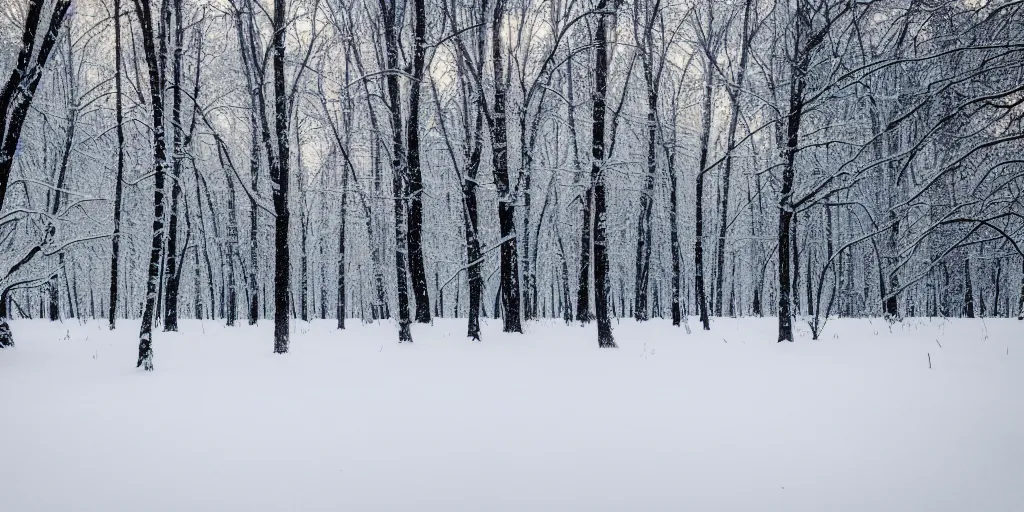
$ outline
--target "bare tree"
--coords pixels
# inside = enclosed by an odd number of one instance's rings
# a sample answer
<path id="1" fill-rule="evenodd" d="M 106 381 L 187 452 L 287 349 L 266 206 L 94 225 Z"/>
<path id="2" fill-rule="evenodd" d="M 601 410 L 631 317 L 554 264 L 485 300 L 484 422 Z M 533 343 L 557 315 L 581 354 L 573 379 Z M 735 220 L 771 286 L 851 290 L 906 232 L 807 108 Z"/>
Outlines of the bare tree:
<path id="1" fill-rule="evenodd" d="M 286 4 L 285 0 L 274 0 L 273 37 L 272 42 L 273 82 L 275 105 L 275 128 L 277 144 L 277 152 L 276 165 L 271 164 L 272 197 L 275 214 L 275 262 L 274 285 L 274 304 L 275 310 L 274 353 L 287 353 L 289 341 L 289 319 L 288 315 L 290 272 L 289 237 L 289 228 L 290 214 L 288 204 L 289 172 L 289 98 L 285 89 L 285 50 Z"/>
<path id="2" fill-rule="evenodd" d="M 595 216 L 594 227 L 594 259 L 595 309 L 598 327 L 598 346 L 602 348 L 615 348 L 608 309 L 609 267 L 607 241 L 607 220 L 605 182 L 606 177 L 605 142 L 605 118 L 608 68 L 607 41 L 607 16 L 614 13 L 614 6 L 609 7 L 607 0 L 599 0 L 597 7 L 598 21 L 594 36 L 595 52 L 595 90 L 593 98 L 592 156 L 593 160 L 591 173 L 593 185 L 594 209 Z"/>
<path id="3" fill-rule="evenodd" d="M 160 267 L 164 236 L 164 194 L 166 155 L 166 145 L 164 125 L 163 68 L 157 54 L 156 41 L 158 35 L 154 34 L 153 15 L 149 0 L 134 0 L 143 40 L 143 48 L 148 71 L 149 90 L 152 113 L 154 184 L 152 239 L 146 285 L 146 295 L 140 331 L 140 339 L 137 366 L 147 371 L 153 371 L 152 329 L 158 293 L 157 289 L 160 276 Z M 161 37 L 164 29 L 160 27 Z"/>

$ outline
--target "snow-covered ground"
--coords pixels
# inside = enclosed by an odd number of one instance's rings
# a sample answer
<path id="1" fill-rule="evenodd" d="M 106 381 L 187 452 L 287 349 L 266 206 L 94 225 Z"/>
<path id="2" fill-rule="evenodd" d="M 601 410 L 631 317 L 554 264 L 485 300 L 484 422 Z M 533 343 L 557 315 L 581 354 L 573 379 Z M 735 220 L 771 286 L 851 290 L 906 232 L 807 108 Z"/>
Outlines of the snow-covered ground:
<path id="1" fill-rule="evenodd" d="M 332 322 L 294 323 L 290 355 L 272 355 L 271 324 L 226 328 L 215 322 L 183 321 L 181 333 L 157 333 L 153 374 L 135 370 L 137 322 L 123 321 L 113 333 L 102 323 L 13 321 L 16 348 L 0 351 L 0 511 L 284 511 L 288 510 L 547 511 L 1007 511 L 1024 511 L 1024 323 L 1013 320 L 910 320 L 892 326 L 881 320 L 832 320 L 820 341 L 812 341 L 803 323 L 796 343 L 775 344 L 775 319 L 720 320 L 709 331 L 687 334 L 663 321 L 616 324 L 617 351 L 597 349 L 594 328 L 553 322 L 529 324 L 527 335 L 503 335 L 496 320 L 485 324 L 482 344 L 465 340 L 463 320 L 438 320 L 433 326 L 413 326 L 415 344 L 397 345 L 394 324 L 362 325 L 353 319 L 345 332 L 334 331 Z"/>

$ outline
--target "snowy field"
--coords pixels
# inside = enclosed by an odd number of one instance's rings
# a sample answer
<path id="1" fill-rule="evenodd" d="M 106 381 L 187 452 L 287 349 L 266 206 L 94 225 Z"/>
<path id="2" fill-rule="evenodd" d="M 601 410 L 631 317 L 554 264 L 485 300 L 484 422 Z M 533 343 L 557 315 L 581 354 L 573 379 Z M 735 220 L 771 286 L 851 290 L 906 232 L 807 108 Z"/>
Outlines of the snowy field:
<path id="1" fill-rule="evenodd" d="M 525 336 L 505 336 L 496 320 L 485 324 L 482 344 L 464 340 L 464 320 L 440 320 L 431 326 L 413 326 L 415 345 L 397 345 L 394 324 L 362 325 L 353 319 L 347 332 L 334 331 L 332 321 L 294 324 L 291 354 L 272 355 L 271 323 L 227 329 L 214 322 L 183 321 L 181 333 L 156 335 L 154 373 L 135 370 L 137 322 L 124 321 L 113 334 L 101 323 L 12 321 L 17 348 L 0 351 L 0 511 L 303 511 L 307 510 L 528 511 L 1006 511 L 1024 511 L 1024 323 L 1013 320 L 911 320 L 892 326 L 881 320 L 833 320 L 820 341 L 812 341 L 802 321 L 797 343 L 775 344 L 775 319 L 714 320 L 713 331 L 687 334 L 663 321 L 616 324 L 617 351 L 596 349 L 594 327 L 566 326 L 560 322 L 530 324 Z"/>

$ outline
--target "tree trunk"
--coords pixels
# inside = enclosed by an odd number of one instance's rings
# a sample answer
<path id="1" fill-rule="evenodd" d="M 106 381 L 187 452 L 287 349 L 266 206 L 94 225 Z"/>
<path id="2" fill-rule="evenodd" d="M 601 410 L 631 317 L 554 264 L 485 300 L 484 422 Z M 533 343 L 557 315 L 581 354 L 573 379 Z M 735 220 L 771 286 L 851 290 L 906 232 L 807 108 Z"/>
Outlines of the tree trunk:
<path id="1" fill-rule="evenodd" d="M 407 209 L 409 191 L 408 174 L 405 159 L 407 155 L 403 147 L 402 132 L 402 116 L 400 98 L 400 87 L 397 74 L 399 67 L 398 63 L 400 26 L 401 20 L 397 18 L 396 5 L 380 0 L 381 8 L 383 12 L 386 64 L 389 71 L 386 80 L 389 107 L 391 118 L 393 157 L 392 163 L 395 224 L 395 239 L 396 285 L 399 313 L 399 342 L 412 342 L 408 293 L 407 256 Z"/>
<path id="2" fill-rule="evenodd" d="M 257 136 L 254 125 L 252 131 L 251 144 L 252 154 L 250 161 L 251 189 L 253 196 L 249 198 L 249 246 L 250 258 L 248 286 L 248 304 L 247 319 L 249 325 L 256 325 L 259 315 L 259 300 L 257 287 L 259 262 L 257 213 L 258 209 L 255 196 L 257 192 L 259 163 L 259 146 L 257 142 Z"/>
<path id="3" fill-rule="evenodd" d="M 420 120 L 420 95 L 425 63 L 425 39 L 426 25 L 425 0 L 413 0 L 413 34 L 414 42 L 413 46 L 412 77 L 409 95 L 409 117 L 407 127 L 407 160 L 409 196 L 408 227 L 408 245 L 409 269 L 415 302 L 415 321 L 419 323 L 431 323 L 430 305 L 422 244 L 423 192 L 422 174 L 420 160 L 420 142 L 419 138 Z"/>
<path id="4" fill-rule="evenodd" d="M 284 68 L 286 15 L 285 0 L 274 0 L 273 37 L 273 63 L 275 110 L 275 123 L 278 150 L 276 166 L 271 165 L 271 179 L 273 183 L 272 195 L 275 212 L 275 263 L 274 286 L 275 319 L 274 338 L 274 353 L 287 353 L 289 341 L 288 295 L 290 279 L 289 236 L 289 218 L 288 199 L 289 177 L 289 128 L 288 99 L 285 89 L 285 72 Z"/>
<path id="5" fill-rule="evenodd" d="M 337 329 L 345 329 L 345 322 L 347 314 L 346 303 L 346 281 L 345 277 L 346 259 L 346 246 L 345 242 L 346 232 L 346 210 L 348 191 L 348 175 L 343 169 L 342 174 L 342 192 L 339 216 L 340 220 L 339 225 L 338 259 L 337 296 L 337 308 L 336 312 L 337 320 Z"/>
<path id="6" fill-rule="evenodd" d="M 973 284 L 971 276 L 970 260 L 968 258 L 964 260 L 964 310 L 966 318 L 975 318 L 975 309 L 973 288 Z"/>
<path id="7" fill-rule="evenodd" d="M 116 311 L 118 300 L 118 283 L 119 273 L 118 269 L 120 248 L 122 203 L 123 199 L 124 152 L 125 139 L 123 123 L 122 74 L 121 18 L 120 0 L 114 0 L 115 52 L 115 106 L 117 149 L 114 208 L 113 217 L 113 233 L 111 239 L 111 257 L 109 291 L 108 315 L 109 329 L 113 330 L 116 326 Z"/>
<path id="8" fill-rule="evenodd" d="M 56 272 L 50 279 L 47 288 L 48 302 L 48 320 L 52 322 L 60 320 L 59 309 L 59 284 Z"/>
<path id="9" fill-rule="evenodd" d="M 249 117 L 250 123 L 250 143 L 249 162 L 251 194 L 249 198 L 249 251 L 248 304 L 247 319 L 249 325 L 255 325 L 259 317 L 259 295 L 258 286 L 259 264 L 259 250 L 258 207 L 256 198 L 259 190 L 259 174 L 261 162 L 260 131 L 261 125 L 266 125 L 265 106 L 262 101 L 262 77 L 254 77 L 254 68 L 258 67 L 252 61 L 258 53 L 253 47 L 256 43 L 246 38 L 246 20 L 240 11 L 235 14 L 236 34 L 240 47 L 240 54 L 250 99 Z M 247 2 L 246 8 L 252 8 Z"/>
<path id="10" fill-rule="evenodd" d="M 669 175 L 670 187 L 669 221 L 670 237 L 670 253 L 672 261 L 671 267 L 672 277 L 671 297 L 672 307 L 672 325 L 679 326 L 682 319 L 681 296 L 681 250 L 679 236 L 678 207 L 678 179 L 675 167 L 675 148 L 668 150 L 667 171 Z"/>
<path id="11" fill-rule="evenodd" d="M 227 230 L 227 240 L 225 241 L 226 269 L 225 273 L 227 294 L 226 301 L 226 322 L 228 326 L 233 326 L 238 316 L 237 305 L 237 279 L 235 271 L 235 262 L 238 258 L 238 244 L 237 207 L 236 192 L 233 178 L 226 168 L 224 168 L 227 187 L 228 191 L 227 204 L 228 223 Z M 180 268 L 177 273 L 180 276 Z"/>
<path id="12" fill-rule="evenodd" d="M 727 148 L 721 178 L 721 199 L 719 213 L 719 229 L 716 254 L 716 291 L 714 305 L 714 310 L 716 315 L 722 316 L 724 279 L 725 245 L 729 222 L 728 217 L 733 156 L 736 146 L 736 134 L 740 113 L 739 96 L 743 89 L 746 73 L 750 42 L 750 13 L 753 0 L 746 0 L 744 10 L 743 27 L 739 67 L 734 85 L 729 85 L 729 93 L 731 104 L 727 134 Z M 732 289 L 735 289 L 735 275 L 734 273 Z"/>
<path id="13" fill-rule="evenodd" d="M 219 303 L 223 311 L 223 301 L 218 302 L 216 298 L 216 293 L 214 281 L 214 275 L 210 258 L 209 239 L 205 225 L 205 217 L 203 207 L 203 196 L 201 188 L 205 188 L 207 203 L 210 207 L 212 230 L 214 240 L 219 239 L 219 233 L 216 216 L 213 211 L 209 190 L 197 169 L 193 167 L 196 185 L 196 196 L 197 212 L 200 224 L 202 226 L 203 238 L 202 250 L 207 274 L 207 287 L 211 302 L 209 310 L 209 315 L 211 319 L 215 318 L 216 307 Z"/>
<path id="14" fill-rule="evenodd" d="M 705 280 L 703 259 L 704 255 L 703 245 L 704 231 L 703 197 L 704 181 L 710 147 L 710 135 L 712 116 L 712 73 L 711 69 L 713 57 L 709 53 L 707 57 L 707 68 L 705 72 L 705 77 L 702 116 L 702 130 L 700 140 L 700 152 L 696 182 L 695 226 L 694 254 L 695 291 L 698 310 L 701 322 L 704 330 L 710 330 L 705 289 Z"/>
<path id="15" fill-rule="evenodd" d="M 156 52 L 153 31 L 152 15 L 149 0 L 134 0 L 143 36 L 143 47 L 148 70 L 150 96 L 153 122 L 154 176 L 154 211 L 152 223 L 152 235 L 146 287 L 146 295 L 140 331 L 140 338 L 137 365 L 147 371 L 153 371 L 152 326 L 156 303 L 164 233 L 163 219 L 164 215 L 164 202 L 163 198 L 166 160 L 166 144 L 164 132 L 162 74 Z"/>
<path id="16" fill-rule="evenodd" d="M 792 320 L 792 296 L 793 284 L 790 274 L 790 250 L 793 244 L 791 239 L 794 210 L 793 197 L 794 163 L 798 145 L 800 125 L 804 104 L 804 90 L 806 83 L 806 69 L 809 62 L 809 54 L 806 50 L 803 54 L 794 56 L 797 60 L 792 64 L 792 78 L 790 86 L 789 111 L 786 117 L 786 139 L 783 151 L 783 161 L 779 208 L 778 241 L 778 251 L 779 309 L 778 313 L 779 325 L 778 341 L 793 341 Z"/>
<path id="17" fill-rule="evenodd" d="M 198 248 L 193 254 L 193 263 L 194 267 L 193 280 L 193 312 L 196 319 L 201 320 L 204 318 L 203 300 L 203 295 L 201 287 L 201 270 L 199 258 L 199 251 Z"/>
<path id="18" fill-rule="evenodd" d="M 561 290 L 559 303 L 559 307 L 564 321 L 568 325 L 572 322 L 573 316 L 570 298 L 569 273 L 568 260 L 560 231 L 556 234 L 559 250 L 559 261 L 561 268 Z M 556 211 L 559 211 L 556 206 Z"/>
<path id="19" fill-rule="evenodd" d="M 1024 320 L 1024 261 L 1022 261 L 1021 274 L 1021 284 L 1018 302 L 1018 320 Z"/>
<path id="20" fill-rule="evenodd" d="M 643 72 L 646 84 L 647 114 L 647 171 L 644 178 L 644 185 L 640 200 L 640 210 L 637 226 L 637 240 L 635 264 L 634 316 L 637 321 L 646 321 L 648 317 L 648 289 L 652 239 L 652 212 L 654 197 L 654 184 L 657 171 L 656 138 L 658 126 L 657 116 L 658 96 L 658 82 L 654 72 L 653 39 L 651 28 L 648 24 L 645 30 L 645 40 L 646 46 L 642 54 Z M 654 24 L 654 13 L 649 24 Z"/>
<path id="21" fill-rule="evenodd" d="M 309 303 L 308 299 L 310 294 L 308 260 L 308 220 L 304 205 L 300 209 L 299 227 L 300 231 L 300 280 L 298 292 L 299 296 L 299 307 L 300 317 L 303 321 L 308 322 L 310 318 L 309 313 Z M 300 198 L 305 195 L 304 191 L 300 191 Z M 301 162 L 298 168 L 302 169 Z M 300 199 L 300 204 L 305 202 Z"/>
<path id="22" fill-rule="evenodd" d="M 482 258 L 478 230 L 478 207 L 476 191 L 477 183 L 477 175 L 482 158 L 483 130 L 483 114 L 482 105 L 477 101 L 473 144 L 466 167 L 466 175 L 462 181 L 462 187 L 464 207 L 464 224 L 466 244 L 467 272 L 469 293 L 467 337 L 475 341 L 481 340 L 479 319 L 483 292 L 483 284 L 481 273 Z M 485 37 L 481 28 L 478 43 L 478 70 L 482 70 Z M 486 10 L 486 0 L 484 0 L 482 10 Z"/>
<path id="23" fill-rule="evenodd" d="M 503 68 L 502 35 L 501 31 L 505 7 L 504 0 L 497 0 L 492 17 L 492 63 L 494 70 L 494 87 L 493 118 L 491 125 L 493 172 L 497 191 L 499 227 L 501 239 L 500 258 L 500 272 L 503 313 L 503 331 L 522 333 L 520 309 L 520 290 L 515 218 L 515 199 L 510 188 L 508 168 L 508 154 L 506 108 L 506 86 Z"/>
<path id="24" fill-rule="evenodd" d="M 898 258 L 897 253 L 898 242 L 900 231 L 899 219 L 895 210 L 889 210 L 889 220 L 892 226 L 888 233 L 887 242 L 887 252 L 891 255 L 889 259 L 892 267 L 889 273 L 889 279 L 888 288 L 891 292 L 891 296 L 886 298 L 884 304 L 884 313 L 885 317 L 893 320 L 899 318 L 898 299 L 896 292 L 900 286 L 899 275 L 896 263 Z"/>
<path id="25" fill-rule="evenodd" d="M 1000 301 L 1001 289 L 1002 259 L 996 259 L 996 267 L 993 272 L 994 297 L 991 316 L 996 317 L 1000 315 L 999 305 Z"/>
<path id="26" fill-rule="evenodd" d="M 56 218 L 60 211 L 65 194 L 62 190 L 64 190 L 70 166 L 70 161 L 77 125 L 77 94 L 75 85 L 74 66 L 70 47 L 69 46 L 65 61 L 68 82 L 67 97 L 69 110 L 63 150 L 55 182 L 55 190 L 46 193 L 49 204 L 49 212 L 52 218 Z M 58 321 L 60 317 L 60 311 L 59 274 L 65 270 L 65 253 L 61 252 L 59 256 L 58 271 L 51 276 L 48 286 L 48 317 L 50 321 Z M 69 300 L 68 308 L 72 308 Z"/>
<path id="27" fill-rule="evenodd" d="M 37 33 L 44 2 L 40 1 L 29 2 L 22 33 L 20 50 L 15 64 L 7 81 L 0 92 L 0 210 L 4 205 L 11 172 L 22 129 L 39 83 L 44 74 L 42 72 L 55 44 L 72 0 L 58 0 L 54 3 L 47 30 L 35 58 L 35 62 L 32 61 Z"/>
<path id="28" fill-rule="evenodd" d="M 182 0 L 173 0 L 173 8 L 175 21 L 174 34 L 174 49 L 172 64 L 172 111 L 171 115 L 172 133 L 172 169 L 171 200 L 168 225 L 166 263 L 167 278 L 164 302 L 164 331 L 177 331 L 178 307 L 178 295 L 180 279 L 180 270 L 178 266 L 177 241 L 178 221 L 178 213 L 181 190 L 181 172 L 183 153 L 182 149 L 183 133 L 181 122 L 181 81 L 183 45 Z"/>
<path id="29" fill-rule="evenodd" d="M 586 185 L 581 195 L 582 216 L 581 225 L 581 242 L 579 258 L 580 266 L 577 291 L 576 320 L 583 323 L 590 322 L 590 291 L 589 287 L 590 277 L 590 265 L 592 245 L 592 179 L 589 173 L 585 174 L 580 157 L 576 124 L 572 58 L 566 60 L 567 78 L 566 96 L 568 107 L 567 117 L 572 145 L 572 155 L 575 171 L 580 180 L 585 180 Z"/>
<path id="30" fill-rule="evenodd" d="M 593 99 L 592 152 L 593 161 L 591 173 L 593 186 L 595 220 L 594 229 L 594 259 L 595 309 L 598 327 L 598 346 L 602 348 L 613 348 L 617 346 L 614 341 L 608 312 L 609 266 L 606 236 L 607 223 L 606 215 L 605 178 L 605 120 L 608 66 L 607 45 L 607 16 L 603 12 L 598 14 L 598 19 L 595 35 L 595 91 Z M 597 10 L 602 11 L 608 8 L 607 0 L 600 0 Z"/>
<path id="31" fill-rule="evenodd" d="M 583 323 L 591 321 L 590 306 L 591 253 L 593 246 L 592 234 L 593 230 L 593 175 L 588 175 L 586 179 L 587 183 L 586 190 L 581 194 L 582 210 L 581 234 L 580 271 L 578 279 L 576 315 L 576 320 Z"/>

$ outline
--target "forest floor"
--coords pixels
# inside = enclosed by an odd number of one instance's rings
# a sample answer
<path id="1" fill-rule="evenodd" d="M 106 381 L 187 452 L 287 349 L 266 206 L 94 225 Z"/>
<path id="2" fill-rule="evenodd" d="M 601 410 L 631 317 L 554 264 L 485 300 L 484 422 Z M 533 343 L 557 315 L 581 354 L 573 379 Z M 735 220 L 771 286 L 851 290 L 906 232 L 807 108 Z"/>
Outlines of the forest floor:
<path id="1" fill-rule="evenodd" d="M 1024 323 L 1013 320 L 909 320 L 892 325 L 882 320 L 832 320 L 818 342 L 800 321 L 796 343 L 775 344 L 776 319 L 714 319 L 712 331 L 687 333 L 663 321 L 615 323 L 616 349 L 597 349 L 595 328 L 554 322 L 529 323 L 526 335 L 502 335 L 500 321 L 486 320 L 483 343 L 466 341 L 464 320 L 442 319 L 429 326 L 413 325 L 414 344 L 398 345 L 393 323 L 364 325 L 352 319 L 346 332 L 335 331 L 333 321 L 294 322 L 290 354 L 272 355 L 271 322 L 228 329 L 213 321 L 182 321 L 181 333 L 155 333 L 155 372 L 135 370 L 138 322 L 122 321 L 113 333 L 101 322 L 17 320 L 11 323 L 17 347 L 0 351 L 0 511 L 158 511 L 413 510 L 422 511 L 570 510 L 817 511 L 1020 511 L 1024 499 Z"/>

